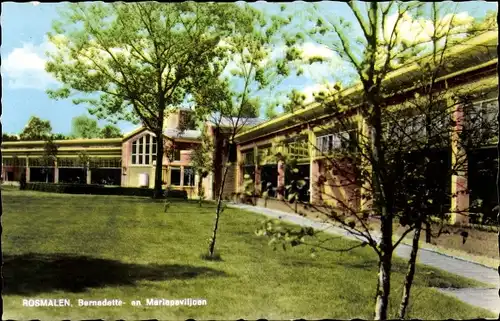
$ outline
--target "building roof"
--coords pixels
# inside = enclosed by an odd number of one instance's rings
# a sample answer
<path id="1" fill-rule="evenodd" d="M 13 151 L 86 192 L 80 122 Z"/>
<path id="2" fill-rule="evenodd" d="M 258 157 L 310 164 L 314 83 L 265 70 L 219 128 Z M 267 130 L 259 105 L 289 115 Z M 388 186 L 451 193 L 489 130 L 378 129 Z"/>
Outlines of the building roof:
<path id="1" fill-rule="evenodd" d="M 491 31 L 467 40 L 451 49 L 449 53 L 446 55 L 449 63 L 446 69 L 440 75 L 442 79 L 466 72 L 473 66 L 478 66 L 482 64 L 497 64 L 497 48 L 498 36 L 497 31 Z M 289 126 L 297 125 L 296 117 L 313 120 L 320 115 L 324 116 L 327 112 L 325 107 L 329 101 L 323 103 L 313 102 L 301 108 L 297 108 L 294 112 L 282 114 L 280 116 L 255 125 L 243 131 L 236 135 L 236 141 L 243 142 L 265 135 L 273 133 Z M 408 66 L 399 69 L 389 73 L 384 81 L 386 88 L 392 88 L 396 86 L 400 88 L 410 87 L 415 85 L 415 77 L 419 75 L 420 66 L 416 61 Z M 362 92 L 362 85 L 359 83 L 351 87 L 343 90 L 340 95 L 344 97 L 353 97 Z M 421 59 L 429 59 L 429 57 L 424 57 Z"/>
<path id="2" fill-rule="evenodd" d="M 209 123 L 213 125 L 217 125 L 223 127 L 231 127 L 235 125 L 237 121 L 238 121 L 238 126 L 254 126 L 264 122 L 266 121 L 264 119 L 256 118 L 248 118 L 242 117 L 238 120 L 238 117 L 222 117 L 219 122 L 212 120 Z"/>

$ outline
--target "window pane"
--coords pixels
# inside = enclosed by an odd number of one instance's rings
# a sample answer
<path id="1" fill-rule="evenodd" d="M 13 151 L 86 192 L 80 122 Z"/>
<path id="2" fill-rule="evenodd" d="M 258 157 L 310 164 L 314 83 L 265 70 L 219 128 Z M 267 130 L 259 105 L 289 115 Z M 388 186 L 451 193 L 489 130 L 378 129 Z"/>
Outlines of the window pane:
<path id="1" fill-rule="evenodd" d="M 139 149 L 138 153 L 141 154 L 143 153 L 143 141 L 144 137 L 141 137 L 139 140 Z"/>
<path id="2" fill-rule="evenodd" d="M 152 161 L 156 161 L 156 154 L 153 154 L 152 157 Z"/>
<path id="3" fill-rule="evenodd" d="M 137 141 L 134 141 L 132 145 L 132 154 L 136 154 L 137 152 Z"/>
<path id="4" fill-rule="evenodd" d="M 181 159 L 181 157 L 180 150 L 176 149 L 174 151 L 174 160 L 176 161 L 180 161 Z"/>
<path id="5" fill-rule="evenodd" d="M 143 164 L 143 156 L 141 153 L 138 157 L 138 164 Z"/>
<path id="6" fill-rule="evenodd" d="M 172 168 L 170 169 L 171 177 L 170 184 L 176 186 L 180 186 L 180 181 L 181 175 L 180 168 Z"/>
<path id="7" fill-rule="evenodd" d="M 150 164 L 150 156 L 151 155 L 147 154 L 145 156 L 145 164 Z"/>
<path id="8" fill-rule="evenodd" d="M 184 186 L 194 186 L 194 172 L 192 168 L 188 167 L 184 167 Z"/>
<path id="9" fill-rule="evenodd" d="M 136 159 L 136 155 L 132 155 L 132 164 L 137 164 Z"/>
<path id="10" fill-rule="evenodd" d="M 149 134 L 146 138 L 145 153 L 148 154 L 150 153 L 150 138 Z"/>

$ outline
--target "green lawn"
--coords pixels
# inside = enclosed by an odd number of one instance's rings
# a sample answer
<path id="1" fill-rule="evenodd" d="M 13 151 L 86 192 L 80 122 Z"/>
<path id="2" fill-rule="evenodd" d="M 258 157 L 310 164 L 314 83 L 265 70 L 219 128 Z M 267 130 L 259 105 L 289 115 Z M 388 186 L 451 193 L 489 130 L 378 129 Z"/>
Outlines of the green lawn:
<path id="1" fill-rule="evenodd" d="M 247 319 L 336 318 L 341 319 L 372 318 L 374 288 L 376 283 L 375 258 L 370 249 L 361 248 L 349 253 L 322 252 L 314 259 L 310 257 L 308 249 L 299 247 L 288 251 L 274 251 L 267 244 L 267 240 L 254 235 L 254 231 L 264 217 L 229 208 L 222 217 L 218 246 L 223 262 L 203 261 L 199 255 L 205 253 L 213 219 L 213 206 L 205 205 L 201 210 L 195 203 L 173 203 L 168 214 L 163 213 L 163 205 L 146 198 L 53 194 L 3 189 L 2 194 L 3 202 L 4 308 L 4 319 L 87 319 L 94 318 L 117 319 L 232 319 L 243 318 Z M 478 283 L 419 266 L 409 316 L 413 318 L 432 319 L 495 317 L 485 310 L 474 308 L 439 293 L 430 287 L 472 287 Z M 147 298 L 204 298 L 209 304 L 199 307 L 187 307 L 145 306 Z M 56 308 L 22 307 L 22 298 L 69 298 L 74 306 Z M 391 314 L 395 316 L 401 294 L 404 266 L 395 265 Z M 77 299 L 105 299 L 120 299 L 127 304 L 122 307 L 77 307 Z M 130 305 L 131 300 L 142 300 L 143 305 L 139 307 Z M 349 246 L 348 241 L 338 240 L 336 246 Z"/>

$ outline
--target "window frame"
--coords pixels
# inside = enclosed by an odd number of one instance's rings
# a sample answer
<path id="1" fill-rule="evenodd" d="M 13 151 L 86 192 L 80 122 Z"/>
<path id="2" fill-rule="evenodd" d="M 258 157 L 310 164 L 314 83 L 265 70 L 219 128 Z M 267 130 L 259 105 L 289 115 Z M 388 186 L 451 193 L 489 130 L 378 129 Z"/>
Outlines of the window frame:
<path id="1" fill-rule="evenodd" d="M 153 166 L 153 164 L 156 160 L 157 145 L 157 141 L 156 137 L 151 133 L 147 133 L 136 138 L 131 144 L 131 148 L 130 163 L 133 166 Z"/>
<path id="2" fill-rule="evenodd" d="M 184 166 L 183 169 L 183 175 L 182 173 L 183 179 L 183 186 L 192 187 L 196 186 L 195 185 L 195 173 L 193 167 L 189 166 Z M 190 176 L 186 176 L 186 171 L 191 172 L 191 176 L 192 178 L 190 182 L 189 177 Z M 186 184 L 186 178 L 188 178 L 188 184 Z M 192 180 L 192 184 L 190 184 L 191 182 Z"/>
<path id="3" fill-rule="evenodd" d="M 182 179 L 182 174 L 181 167 L 177 167 L 178 166 L 174 167 L 170 167 L 169 170 L 169 174 L 170 178 L 169 183 L 170 186 L 180 187 L 182 182 L 181 177 Z M 173 184 L 172 179 L 172 175 L 174 171 L 178 171 L 179 175 L 179 185 Z"/>

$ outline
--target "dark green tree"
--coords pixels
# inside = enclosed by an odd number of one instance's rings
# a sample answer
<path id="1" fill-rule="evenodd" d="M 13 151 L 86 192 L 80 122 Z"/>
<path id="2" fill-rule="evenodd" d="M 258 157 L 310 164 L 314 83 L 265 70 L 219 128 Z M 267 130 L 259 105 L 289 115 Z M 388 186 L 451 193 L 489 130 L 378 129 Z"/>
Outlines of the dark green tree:
<path id="1" fill-rule="evenodd" d="M 117 127 L 111 124 L 107 124 L 107 125 L 100 129 L 100 132 L 99 137 L 102 138 L 118 138 L 122 137 L 122 133 L 120 129 Z"/>
<path id="2" fill-rule="evenodd" d="M 52 127 L 50 121 L 41 119 L 35 116 L 31 116 L 27 124 L 24 128 L 20 135 L 20 140 L 43 140 L 50 136 L 51 136 Z"/>
<path id="3" fill-rule="evenodd" d="M 89 117 L 85 115 L 80 115 L 72 118 L 72 125 L 71 136 L 74 138 L 80 138 L 89 139 L 96 138 L 100 137 L 101 131 L 98 124 L 97 120 Z"/>

